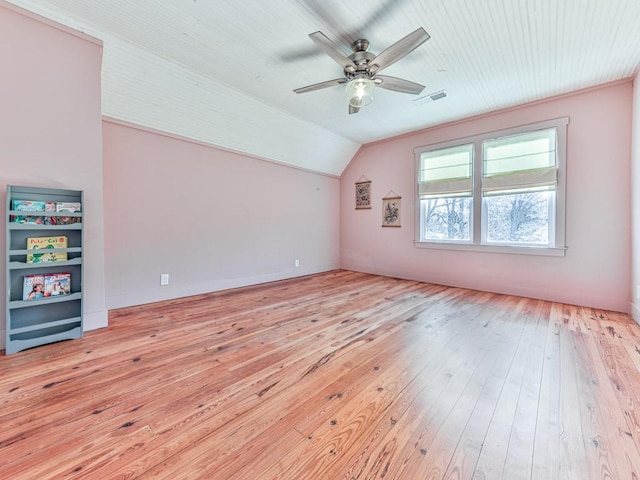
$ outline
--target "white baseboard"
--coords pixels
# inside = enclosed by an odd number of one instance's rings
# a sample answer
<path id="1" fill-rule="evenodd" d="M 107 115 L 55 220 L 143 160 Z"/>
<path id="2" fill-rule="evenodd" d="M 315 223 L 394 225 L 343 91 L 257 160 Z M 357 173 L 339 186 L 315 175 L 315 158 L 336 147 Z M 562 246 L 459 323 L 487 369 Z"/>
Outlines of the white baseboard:
<path id="1" fill-rule="evenodd" d="M 218 279 L 211 282 L 193 285 L 164 287 L 149 291 L 131 292 L 126 294 L 107 296 L 106 301 L 108 310 L 123 308 L 186 297 L 259 284 L 305 276 L 340 269 L 338 262 L 329 264 L 316 265 L 305 268 L 297 268 L 285 271 L 269 273 L 255 276 L 241 277 L 230 279 Z"/>
<path id="2" fill-rule="evenodd" d="M 83 320 L 84 322 L 83 327 L 83 331 L 87 331 L 108 327 L 108 312 L 105 310 L 100 312 L 94 312 L 90 313 L 84 312 L 84 316 Z"/>
<path id="3" fill-rule="evenodd" d="M 640 305 L 636 305 L 635 303 L 631 302 L 630 305 L 630 309 L 632 318 L 640 325 Z"/>

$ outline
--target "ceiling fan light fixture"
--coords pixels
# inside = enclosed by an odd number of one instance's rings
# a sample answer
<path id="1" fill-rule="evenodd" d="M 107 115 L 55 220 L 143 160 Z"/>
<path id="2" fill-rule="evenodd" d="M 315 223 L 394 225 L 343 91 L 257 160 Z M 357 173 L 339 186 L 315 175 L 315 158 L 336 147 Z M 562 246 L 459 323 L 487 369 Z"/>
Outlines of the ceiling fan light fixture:
<path id="1" fill-rule="evenodd" d="M 373 93 L 375 86 L 375 82 L 368 78 L 354 78 L 347 83 L 346 88 L 346 92 L 348 101 L 351 106 L 360 108 L 369 104 L 373 101 Z"/>

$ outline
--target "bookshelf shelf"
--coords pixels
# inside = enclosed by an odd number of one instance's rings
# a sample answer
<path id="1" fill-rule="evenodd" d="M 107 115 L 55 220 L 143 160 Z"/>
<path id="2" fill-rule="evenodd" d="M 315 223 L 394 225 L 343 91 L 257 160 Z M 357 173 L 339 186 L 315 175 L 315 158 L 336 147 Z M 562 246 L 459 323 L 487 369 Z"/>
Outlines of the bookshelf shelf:
<path id="1" fill-rule="evenodd" d="M 81 265 L 82 263 L 82 258 L 78 257 L 65 261 L 60 261 L 53 263 L 35 263 L 17 262 L 15 261 L 9 262 L 8 267 L 11 270 L 27 269 L 31 270 L 40 269 L 50 269 L 52 265 L 58 267 L 62 266 Z M 59 249 L 50 251 L 53 253 L 57 251 L 61 251 L 64 249 Z"/>
<path id="2" fill-rule="evenodd" d="M 60 230 L 82 230 L 83 227 L 81 223 L 77 223 L 68 225 L 53 225 L 27 224 L 21 224 L 13 222 L 9 222 L 8 229 L 11 230 L 31 230 L 42 231 L 45 235 L 47 231 Z"/>
<path id="3" fill-rule="evenodd" d="M 15 208 L 15 203 L 44 202 L 54 205 L 78 203 L 83 206 L 83 192 L 75 190 L 13 186 L 7 186 L 6 228 L 6 354 L 12 354 L 25 349 L 63 340 L 79 338 L 83 336 L 83 297 L 82 292 L 83 270 L 83 235 L 82 212 L 57 211 L 31 211 Z M 61 277 L 64 286 L 64 274 L 69 274 L 65 290 L 47 289 L 42 298 L 27 300 L 24 291 L 26 278 L 42 277 L 52 281 Z M 54 237 L 64 238 L 64 243 L 59 243 L 36 249 L 27 248 L 29 242 L 37 242 L 58 240 Z M 42 261 L 42 254 L 58 257 L 57 261 Z"/>
<path id="4" fill-rule="evenodd" d="M 81 299 L 82 297 L 81 293 L 78 292 L 67 295 L 58 297 L 54 297 L 31 300 L 17 300 L 9 302 L 8 306 L 12 310 L 23 308 L 29 308 L 34 306 L 43 305 L 48 306 L 56 303 L 65 302 L 69 302 Z"/>

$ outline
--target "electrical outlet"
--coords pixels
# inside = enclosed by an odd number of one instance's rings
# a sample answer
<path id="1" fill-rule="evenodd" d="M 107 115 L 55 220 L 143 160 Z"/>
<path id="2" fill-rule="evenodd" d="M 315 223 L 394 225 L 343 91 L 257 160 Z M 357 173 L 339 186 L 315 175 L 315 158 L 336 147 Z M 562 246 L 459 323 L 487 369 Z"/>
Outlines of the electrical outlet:
<path id="1" fill-rule="evenodd" d="M 164 286 L 169 285 L 169 274 L 161 274 L 160 283 L 161 286 Z"/>
<path id="2" fill-rule="evenodd" d="M 294 264 L 295 267 L 299 267 L 300 266 L 300 262 L 299 259 L 295 259 Z"/>

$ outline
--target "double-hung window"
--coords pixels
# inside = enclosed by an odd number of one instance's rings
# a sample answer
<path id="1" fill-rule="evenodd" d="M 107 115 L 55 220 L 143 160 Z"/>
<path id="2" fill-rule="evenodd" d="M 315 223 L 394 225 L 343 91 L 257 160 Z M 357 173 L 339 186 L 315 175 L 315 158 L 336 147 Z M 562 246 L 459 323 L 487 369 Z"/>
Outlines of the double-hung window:
<path id="1" fill-rule="evenodd" d="M 419 193 L 421 200 L 421 217 L 423 221 L 421 232 L 424 239 L 431 240 L 443 240 L 470 241 L 472 237 L 471 232 L 473 193 L 473 144 L 464 144 L 450 147 L 425 152 L 420 155 L 420 170 Z"/>
<path id="2" fill-rule="evenodd" d="M 564 255 L 565 162 L 567 118 L 481 135 L 442 144 L 416 149 L 418 218 L 416 224 L 416 246 L 430 248 L 465 249 L 499 252 Z"/>

